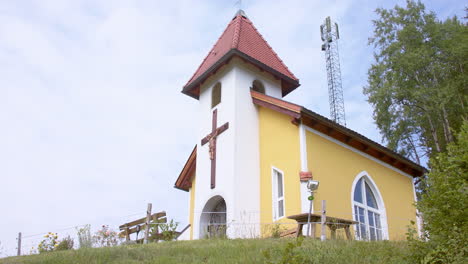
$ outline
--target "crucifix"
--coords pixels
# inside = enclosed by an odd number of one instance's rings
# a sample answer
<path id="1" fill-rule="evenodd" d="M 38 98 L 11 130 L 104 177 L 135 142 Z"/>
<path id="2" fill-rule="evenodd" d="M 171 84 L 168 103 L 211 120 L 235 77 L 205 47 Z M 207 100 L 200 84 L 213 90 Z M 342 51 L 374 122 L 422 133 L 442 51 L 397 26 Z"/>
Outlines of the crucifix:
<path id="1" fill-rule="evenodd" d="M 202 146 L 206 144 L 207 143 L 209 143 L 209 155 L 211 162 L 211 189 L 215 189 L 215 185 L 216 163 L 216 138 L 222 133 L 229 128 L 229 122 L 227 122 L 221 126 L 217 128 L 217 110 L 216 108 L 213 112 L 212 123 L 212 132 L 205 137 L 201 140 L 201 144 Z"/>
<path id="2" fill-rule="evenodd" d="M 242 0 L 237 0 L 235 3 L 236 7 L 237 5 L 239 9 L 242 9 Z"/>

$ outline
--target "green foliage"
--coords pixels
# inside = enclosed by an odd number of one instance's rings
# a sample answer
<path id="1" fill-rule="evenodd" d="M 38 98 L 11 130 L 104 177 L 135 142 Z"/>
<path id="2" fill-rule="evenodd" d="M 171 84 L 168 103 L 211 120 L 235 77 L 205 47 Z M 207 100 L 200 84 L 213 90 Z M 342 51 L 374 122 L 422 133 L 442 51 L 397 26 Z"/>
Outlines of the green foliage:
<path id="1" fill-rule="evenodd" d="M 101 263 L 112 264 L 130 264 L 147 263 L 176 264 L 180 263 L 231 264 L 245 263 L 252 264 L 258 264 L 265 263 L 265 258 L 261 253 L 266 250 L 270 251 L 273 263 L 281 261 L 283 254 L 288 243 L 297 244 L 296 239 L 211 239 L 209 240 L 185 241 L 171 241 L 163 243 L 154 243 L 112 247 L 95 248 L 75 250 L 59 251 L 31 256 L 15 257 L 0 259 L 0 264 L 33 264 L 37 263 L 58 264 L 68 263 L 79 264 Z M 323 242 L 312 239 L 304 239 L 301 246 L 294 246 L 293 254 L 304 259 L 304 263 L 335 264 L 339 263 L 354 264 L 411 264 L 415 263 L 404 258 L 409 254 L 410 249 L 405 242 L 396 242 L 388 241 L 372 242 L 332 240 Z"/>
<path id="2" fill-rule="evenodd" d="M 68 250 L 73 249 L 74 244 L 74 240 L 69 236 L 66 237 L 60 241 L 55 249 L 55 250 L 59 251 L 60 250 Z"/>
<path id="3" fill-rule="evenodd" d="M 79 248 L 91 248 L 93 243 L 90 230 L 90 225 L 88 224 L 83 227 L 78 229 L 77 230 L 77 234 L 78 238 Z"/>
<path id="4" fill-rule="evenodd" d="M 280 224 L 273 224 L 273 226 L 271 228 L 271 237 L 274 238 L 279 238 L 281 237 L 281 233 L 285 230 L 284 229 Z"/>
<path id="5" fill-rule="evenodd" d="M 368 85 L 363 89 L 374 109 L 374 119 L 389 148 L 395 150 L 419 163 L 421 158 L 426 155 L 430 157 L 434 154 L 445 151 L 447 144 L 453 141 L 453 132 L 459 131 L 462 119 L 468 117 L 468 90 L 466 68 L 468 61 L 468 36 L 467 25 L 460 22 L 456 17 L 450 18 L 442 22 L 437 20 L 435 13 L 426 11 L 424 6 L 420 1 L 407 0 L 406 7 L 397 6 L 389 10 L 380 8 L 375 11 L 380 17 L 374 21 L 374 36 L 368 40 L 375 48 L 375 61 L 368 73 Z"/>
<path id="6" fill-rule="evenodd" d="M 94 243 L 99 247 L 110 247 L 118 245 L 120 240 L 117 233 L 111 229 L 110 229 L 108 225 L 103 225 L 101 229 L 97 231 L 93 237 Z"/>
<path id="7" fill-rule="evenodd" d="M 458 136 L 456 142 L 449 144 L 447 148 L 447 153 L 440 153 L 430 161 L 432 169 L 425 180 L 427 187 L 426 191 L 422 193 L 421 200 L 417 203 L 417 207 L 423 216 L 424 222 L 424 238 L 427 242 L 413 241 L 412 245 L 419 251 L 415 253 L 414 258 L 423 263 L 468 263 L 468 236 L 468 209 L 466 205 L 468 204 L 468 121 L 465 121 Z"/>
<path id="8" fill-rule="evenodd" d="M 39 253 L 49 252 L 55 250 L 55 249 L 58 245 L 58 237 L 57 233 L 54 233 L 50 232 L 45 235 L 43 240 L 39 243 L 38 248 Z"/>
<path id="9" fill-rule="evenodd" d="M 173 218 L 167 223 L 162 223 L 155 225 L 154 223 L 150 230 L 150 241 L 155 241 L 160 240 L 167 241 L 171 241 L 175 239 L 177 235 L 176 230 L 179 224 L 178 222 L 174 222 Z"/>
<path id="10" fill-rule="evenodd" d="M 303 256 L 304 255 L 299 254 L 297 250 L 295 249 L 301 247 L 304 239 L 304 237 L 300 236 L 302 237 L 297 238 L 296 241 L 290 242 L 288 242 L 278 258 L 277 261 L 273 261 L 273 259 L 272 254 L 270 250 L 265 250 L 263 251 L 263 255 L 265 259 L 265 264 L 300 264 L 313 263 L 309 261 Z"/>

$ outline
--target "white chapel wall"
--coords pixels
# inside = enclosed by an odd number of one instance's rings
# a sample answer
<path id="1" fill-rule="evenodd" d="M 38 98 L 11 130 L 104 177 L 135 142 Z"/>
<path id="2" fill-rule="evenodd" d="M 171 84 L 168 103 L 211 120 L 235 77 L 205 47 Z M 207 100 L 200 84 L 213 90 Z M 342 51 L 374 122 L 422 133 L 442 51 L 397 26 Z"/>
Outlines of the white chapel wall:
<path id="1" fill-rule="evenodd" d="M 228 65 L 202 85 L 199 99 L 200 109 L 200 121 L 197 140 L 197 162 L 196 173 L 197 177 L 195 189 L 194 217 L 193 228 L 193 239 L 200 238 L 200 221 L 202 210 L 209 199 L 217 195 L 223 197 L 226 203 L 227 222 L 229 223 L 233 217 L 233 207 L 234 193 L 232 187 L 234 184 L 234 169 L 233 165 L 234 155 L 234 129 L 235 123 L 234 116 L 234 99 L 234 73 L 231 69 L 232 67 Z M 211 161 L 209 157 L 208 144 L 201 146 L 201 139 L 210 133 L 212 129 L 212 113 L 215 108 L 217 109 L 217 123 L 218 127 L 229 121 L 229 129 L 225 131 L 217 138 L 216 161 L 216 189 L 210 189 L 211 175 Z M 211 90 L 218 81 L 221 83 L 221 103 L 212 109 L 211 104 Z"/>
<path id="2" fill-rule="evenodd" d="M 260 235 L 260 183 L 259 152 L 259 132 L 257 107 L 252 102 L 250 89 L 254 80 L 260 80 L 265 87 L 265 94 L 281 99 L 281 92 L 280 81 L 274 79 L 270 74 L 260 71 L 251 65 L 235 58 L 220 70 L 202 85 L 199 99 L 201 119 L 198 132 L 197 164 L 193 230 L 193 239 L 202 238 L 203 234 L 200 229 L 200 219 L 203 208 L 209 199 L 217 195 L 223 196 L 226 203 L 227 235 L 232 238 L 247 237 L 256 237 Z M 208 144 L 201 146 L 200 140 L 211 132 L 212 126 L 212 112 L 216 108 L 218 112 L 217 127 L 229 121 L 229 129 L 225 131 L 217 138 L 216 159 L 216 189 L 210 189 L 211 173 L 211 160 L 209 159 Z M 212 109 L 211 104 L 211 91 L 218 81 L 221 83 L 221 103 Z"/>
<path id="3" fill-rule="evenodd" d="M 236 130 L 235 163 L 236 209 L 236 219 L 238 223 L 235 227 L 236 237 L 255 237 L 260 235 L 260 228 L 259 224 L 260 220 L 260 188 L 259 147 L 259 137 L 258 114 L 256 106 L 253 104 L 250 91 L 253 81 L 257 79 L 265 84 L 261 78 L 254 74 L 245 67 L 245 63 L 234 60 L 235 65 L 236 85 Z"/>
<path id="4" fill-rule="evenodd" d="M 255 80 L 259 80 L 264 85 L 265 89 L 265 94 L 274 97 L 282 99 L 281 82 L 273 77 L 271 74 L 264 71 L 261 71 L 256 67 L 250 64 L 243 62 L 240 60 L 235 60 L 238 64 L 243 70 L 247 79 L 251 82 L 248 85 L 248 87 L 252 87 L 252 82 Z"/>

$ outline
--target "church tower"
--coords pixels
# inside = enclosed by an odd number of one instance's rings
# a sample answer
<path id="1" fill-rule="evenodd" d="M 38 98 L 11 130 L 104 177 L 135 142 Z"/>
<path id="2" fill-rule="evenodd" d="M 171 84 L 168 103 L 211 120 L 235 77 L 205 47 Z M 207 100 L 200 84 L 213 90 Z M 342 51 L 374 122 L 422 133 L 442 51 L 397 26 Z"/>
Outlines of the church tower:
<path id="1" fill-rule="evenodd" d="M 226 235 L 231 238 L 259 236 L 260 232 L 260 200 L 259 129 L 258 110 L 252 99 L 252 90 L 272 97 L 281 98 L 298 87 L 299 82 L 263 38 L 243 11 L 239 10 L 196 71 L 184 87 L 182 93 L 197 99 L 201 110 L 200 126 L 197 131 L 199 140 L 176 183 L 176 187 L 190 192 L 190 221 L 192 225 L 190 233 L 192 239 Z"/>

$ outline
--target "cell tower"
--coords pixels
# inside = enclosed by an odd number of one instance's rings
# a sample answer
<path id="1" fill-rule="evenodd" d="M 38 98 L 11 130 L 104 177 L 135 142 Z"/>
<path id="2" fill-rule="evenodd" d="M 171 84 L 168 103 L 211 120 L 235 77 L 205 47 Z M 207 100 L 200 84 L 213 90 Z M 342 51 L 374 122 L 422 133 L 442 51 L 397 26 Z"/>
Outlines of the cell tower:
<path id="1" fill-rule="evenodd" d="M 324 22 L 320 27 L 321 38 L 323 42 L 321 49 L 325 52 L 328 86 L 330 110 L 330 113 L 332 120 L 346 127 L 344 102 L 343 95 L 339 57 L 338 46 L 339 32 L 337 23 L 332 23 L 330 17 L 327 17 Z"/>

